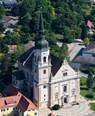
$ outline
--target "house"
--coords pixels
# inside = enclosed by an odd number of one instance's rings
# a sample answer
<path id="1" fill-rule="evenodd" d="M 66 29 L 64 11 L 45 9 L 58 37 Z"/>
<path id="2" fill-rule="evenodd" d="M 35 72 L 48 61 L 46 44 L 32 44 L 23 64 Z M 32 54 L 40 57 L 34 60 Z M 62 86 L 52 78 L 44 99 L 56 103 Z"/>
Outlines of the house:
<path id="1" fill-rule="evenodd" d="M 73 61 L 73 65 L 72 63 L 73 67 L 74 67 L 78 68 L 82 70 L 82 69 L 86 69 L 87 67 L 88 66 L 93 65 L 91 66 L 95 66 L 95 42 L 93 42 L 89 44 L 82 52 L 82 54 L 78 55 Z"/>
<path id="2" fill-rule="evenodd" d="M 8 53 L 11 54 L 15 53 L 17 49 L 17 45 L 8 45 L 8 49 L 9 49 Z"/>
<path id="3" fill-rule="evenodd" d="M 30 41 L 24 45 L 25 51 L 29 50 L 30 48 L 34 47 L 35 43 L 36 42 Z"/>
<path id="4" fill-rule="evenodd" d="M 15 116 L 38 116 L 38 112 L 37 107 L 31 102 L 33 101 L 31 101 L 26 97 L 19 92 L 14 86 L 10 85 L 4 90 L 4 94 L 7 96 L 0 98 L 0 116 L 6 115 L 6 116 L 10 115 Z"/>
<path id="5" fill-rule="evenodd" d="M 13 7 L 13 6 L 17 4 L 17 1 L 15 0 L 4 0 L 3 1 L 2 0 L 4 7 L 9 9 Z"/>
<path id="6" fill-rule="evenodd" d="M 94 25 L 92 21 L 88 20 L 86 24 L 88 34 L 93 34 L 93 33 L 95 29 L 94 30 Z"/>
<path id="7" fill-rule="evenodd" d="M 24 54 L 19 57 L 18 62 L 18 66 L 19 70 L 14 74 L 13 73 L 13 78 L 12 82 L 14 86 L 15 86 L 26 94 L 32 99 L 33 103 L 34 103 L 40 107 L 38 108 L 46 108 L 54 106 L 56 104 L 60 105 L 62 108 L 62 106 L 67 104 L 71 104 L 74 102 L 79 102 L 80 100 L 80 79 L 78 74 L 79 73 L 74 71 L 65 59 L 61 60 L 61 59 L 51 54 L 50 55 L 50 50 L 48 42 L 45 38 L 44 29 L 44 27 L 42 14 L 41 12 L 39 13 L 38 24 L 37 22 L 39 29 L 38 27 L 37 32 L 35 40 L 35 46 L 26 51 Z M 18 73 L 18 75 L 15 74 Z"/>
<path id="8" fill-rule="evenodd" d="M 3 20 L 0 20 L 0 24 L 1 23 L 6 27 L 13 25 L 16 25 L 18 22 L 18 17 L 10 16 L 5 16 L 1 19 Z"/>
<path id="9" fill-rule="evenodd" d="M 75 42 L 68 44 L 67 43 L 68 49 L 68 56 L 71 62 L 72 61 L 73 61 L 74 58 L 79 54 L 81 50 L 85 48 L 86 47 L 82 44 L 83 42 L 79 39 L 77 39 L 76 42 Z"/>

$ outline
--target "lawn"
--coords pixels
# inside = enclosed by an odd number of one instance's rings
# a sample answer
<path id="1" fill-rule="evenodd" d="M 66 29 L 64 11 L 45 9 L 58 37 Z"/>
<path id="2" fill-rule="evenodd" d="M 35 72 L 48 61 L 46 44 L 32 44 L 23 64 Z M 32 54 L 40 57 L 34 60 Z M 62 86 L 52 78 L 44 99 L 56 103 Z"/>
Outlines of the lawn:
<path id="1" fill-rule="evenodd" d="M 90 109 L 94 111 L 95 111 L 95 103 L 90 103 L 89 106 L 90 104 Z"/>
<path id="2" fill-rule="evenodd" d="M 80 94 L 85 97 L 91 100 L 95 100 L 95 82 L 94 82 L 92 91 L 90 91 L 87 89 L 86 82 L 86 78 L 85 77 L 81 77 L 80 80 Z"/>
<path id="3" fill-rule="evenodd" d="M 81 77 L 80 80 L 80 84 L 81 86 L 86 85 L 86 78 L 85 77 Z"/>
<path id="4" fill-rule="evenodd" d="M 86 87 L 82 87 L 80 90 L 80 94 L 88 99 L 93 100 L 95 100 L 95 92 L 93 91 L 89 91 Z"/>

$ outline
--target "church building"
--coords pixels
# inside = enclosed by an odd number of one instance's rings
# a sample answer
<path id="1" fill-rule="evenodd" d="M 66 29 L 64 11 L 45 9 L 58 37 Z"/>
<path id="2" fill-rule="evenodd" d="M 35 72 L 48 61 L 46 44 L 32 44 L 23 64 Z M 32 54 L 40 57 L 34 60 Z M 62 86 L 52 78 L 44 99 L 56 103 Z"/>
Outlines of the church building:
<path id="1" fill-rule="evenodd" d="M 78 73 L 73 70 L 66 60 L 62 60 L 55 56 L 50 53 L 50 50 L 48 42 L 45 38 L 44 26 L 43 19 L 41 11 L 39 14 L 39 18 L 38 29 L 36 35 L 35 42 L 35 46 L 31 48 L 22 55 L 18 60 L 18 65 L 19 71 L 18 71 L 13 74 L 13 78 L 12 83 L 20 90 L 31 98 L 33 102 L 39 106 L 39 108 L 51 107 L 55 105 L 56 104 L 60 104 L 58 105 L 62 106 L 66 104 L 71 104 L 74 102 L 79 102 L 80 98 L 80 79 Z"/>

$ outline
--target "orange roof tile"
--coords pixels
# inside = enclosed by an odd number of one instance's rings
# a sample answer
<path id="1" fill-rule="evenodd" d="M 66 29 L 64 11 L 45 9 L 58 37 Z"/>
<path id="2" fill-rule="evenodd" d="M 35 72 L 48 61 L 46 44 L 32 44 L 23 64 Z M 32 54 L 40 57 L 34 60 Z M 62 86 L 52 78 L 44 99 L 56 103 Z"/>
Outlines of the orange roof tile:
<path id="1" fill-rule="evenodd" d="M 20 97 L 18 96 L 9 96 L 11 97 L 6 97 L 0 98 L 0 108 L 12 107 L 16 107 L 18 103 L 18 102 L 20 99 Z"/>
<path id="2" fill-rule="evenodd" d="M 33 110 L 38 108 L 33 104 L 31 100 L 30 100 L 19 92 L 17 89 L 18 88 L 16 88 L 12 85 L 8 86 L 5 90 L 6 94 L 11 96 L 7 97 L 0 98 L 0 108 L 9 107 L 17 107 L 23 112 L 27 110 Z"/>

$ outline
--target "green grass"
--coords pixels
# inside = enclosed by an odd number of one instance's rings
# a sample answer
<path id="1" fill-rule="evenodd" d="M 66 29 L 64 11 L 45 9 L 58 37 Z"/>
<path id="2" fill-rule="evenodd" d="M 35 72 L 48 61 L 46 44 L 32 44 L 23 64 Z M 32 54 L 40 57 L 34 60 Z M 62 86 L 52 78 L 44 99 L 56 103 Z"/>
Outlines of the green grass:
<path id="1" fill-rule="evenodd" d="M 84 77 L 80 77 L 80 85 L 86 85 L 86 78 Z"/>
<path id="2" fill-rule="evenodd" d="M 90 104 L 90 109 L 94 111 L 95 111 L 95 103 L 90 103 L 89 106 Z"/>
<path id="3" fill-rule="evenodd" d="M 88 99 L 93 100 L 95 100 L 95 92 L 93 91 L 89 91 L 86 87 L 82 87 L 81 89 L 80 87 L 80 94 L 83 96 L 87 98 L 88 95 L 91 94 L 94 96 L 92 98 L 88 98 Z"/>

